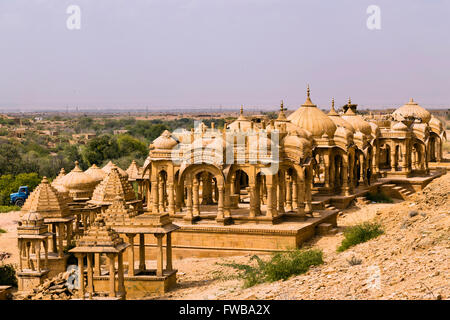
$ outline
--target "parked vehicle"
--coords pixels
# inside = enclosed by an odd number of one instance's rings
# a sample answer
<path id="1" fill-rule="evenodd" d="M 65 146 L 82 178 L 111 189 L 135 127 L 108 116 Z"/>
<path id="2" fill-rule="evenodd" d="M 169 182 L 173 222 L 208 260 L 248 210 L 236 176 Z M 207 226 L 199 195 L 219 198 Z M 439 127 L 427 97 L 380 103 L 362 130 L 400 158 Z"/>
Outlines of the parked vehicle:
<path id="1" fill-rule="evenodd" d="M 18 192 L 10 194 L 10 202 L 15 205 L 21 207 L 24 205 L 25 201 L 28 197 L 30 193 L 28 186 L 20 186 Z"/>

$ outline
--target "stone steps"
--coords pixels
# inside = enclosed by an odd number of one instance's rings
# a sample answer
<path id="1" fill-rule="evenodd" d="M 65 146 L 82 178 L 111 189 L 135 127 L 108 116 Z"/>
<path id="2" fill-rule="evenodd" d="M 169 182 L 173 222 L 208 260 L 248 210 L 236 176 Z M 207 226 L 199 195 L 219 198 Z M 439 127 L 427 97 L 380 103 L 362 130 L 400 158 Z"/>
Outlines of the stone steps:
<path id="1" fill-rule="evenodd" d="M 404 187 L 393 184 L 386 184 L 382 186 L 381 187 L 381 191 L 394 198 L 405 200 L 407 200 L 409 196 L 415 193 L 405 188 Z"/>
<path id="2" fill-rule="evenodd" d="M 317 225 L 316 229 L 318 234 L 321 235 L 329 234 L 329 232 L 333 229 L 333 225 L 329 223 L 322 223 L 318 225 Z"/>

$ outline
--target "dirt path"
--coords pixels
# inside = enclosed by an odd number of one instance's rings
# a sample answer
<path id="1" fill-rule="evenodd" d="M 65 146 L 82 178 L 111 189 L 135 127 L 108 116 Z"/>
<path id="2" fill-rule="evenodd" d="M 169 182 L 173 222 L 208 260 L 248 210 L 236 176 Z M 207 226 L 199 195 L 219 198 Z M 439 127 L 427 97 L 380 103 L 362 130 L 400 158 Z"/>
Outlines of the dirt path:
<path id="1" fill-rule="evenodd" d="M 14 211 L 6 213 L 0 213 L 0 228 L 7 231 L 6 233 L 0 233 L 0 254 L 5 252 L 11 254 L 10 258 L 3 261 L 6 264 L 12 263 L 14 264 L 18 264 L 18 258 L 17 235 L 17 222 L 19 219 L 20 211 Z"/>

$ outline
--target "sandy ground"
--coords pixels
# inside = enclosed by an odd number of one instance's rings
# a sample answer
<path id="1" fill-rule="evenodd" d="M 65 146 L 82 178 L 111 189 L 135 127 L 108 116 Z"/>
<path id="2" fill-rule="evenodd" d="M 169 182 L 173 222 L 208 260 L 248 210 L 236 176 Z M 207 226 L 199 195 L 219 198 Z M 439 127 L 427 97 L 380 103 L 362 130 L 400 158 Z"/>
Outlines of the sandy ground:
<path id="1" fill-rule="evenodd" d="M 4 233 L 0 233 L 0 254 L 5 252 L 10 254 L 10 257 L 2 261 L 6 264 L 11 263 L 18 264 L 18 258 L 17 235 L 17 222 L 19 219 L 20 211 L 15 211 L 11 212 L 5 213 L 0 213 L 0 228 L 8 232 Z"/>

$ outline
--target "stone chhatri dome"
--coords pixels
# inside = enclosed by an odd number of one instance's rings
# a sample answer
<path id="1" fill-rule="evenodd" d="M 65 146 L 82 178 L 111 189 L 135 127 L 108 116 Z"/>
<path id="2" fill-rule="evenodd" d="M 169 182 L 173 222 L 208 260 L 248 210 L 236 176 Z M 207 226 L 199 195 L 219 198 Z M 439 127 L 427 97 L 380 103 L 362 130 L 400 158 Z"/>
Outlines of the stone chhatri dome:
<path id="1" fill-rule="evenodd" d="M 20 219 L 20 226 L 23 227 L 33 227 L 31 228 L 43 226 L 44 220 L 44 219 L 38 212 L 34 211 L 30 211 L 28 212 L 23 214 L 21 218 Z"/>
<path id="2" fill-rule="evenodd" d="M 356 114 L 355 113 L 350 106 L 352 106 L 351 99 L 349 98 L 348 102 L 348 106 L 349 106 L 347 110 L 342 117 L 345 120 L 356 130 L 361 132 L 366 135 L 370 135 L 372 131 L 372 128 L 369 123 L 365 121 L 362 117 Z"/>
<path id="3" fill-rule="evenodd" d="M 431 114 L 427 110 L 420 106 L 411 98 L 409 102 L 401 107 L 394 111 L 392 115 L 393 115 L 394 119 L 398 119 L 401 120 L 400 117 L 407 118 L 411 117 L 415 119 L 422 119 L 420 120 L 424 123 L 428 123 L 429 122 L 431 118 Z"/>
<path id="4" fill-rule="evenodd" d="M 338 127 L 343 127 L 354 134 L 355 130 L 351 124 L 347 121 L 342 118 L 336 111 L 334 105 L 334 97 L 332 100 L 332 105 L 330 110 L 328 114 L 327 114 L 335 124 Z"/>
<path id="5" fill-rule="evenodd" d="M 69 190 L 63 185 L 61 183 L 62 180 L 66 174 L 64 168 L 61 168 L 61 169 L 57 177 L 52 181 L 51 186 L 55 188 L 66 200 L 70 202 L 71 201 L 69 193 Z"/>
<path id="6" fill-rule="evenodd" d="M 130 165 L 126 171 L 128 175 L 128 179 L 131 180 L 135 181 L 136 180 L 142 179 L 142 173 L 143 169 L 138 166 L 135 160 L 133 160 Z"/>
<path id="7" fill-rule="evenodd" d="M 70 215 L 70 211 L 68 206 L 67 201 L 53 186 L 51 186 L 46 177 L 43 177 L 42 182 L 38 186 L 30 195 L 25 202 L 21 210 L 24 214 L 24 215 L 30 212 L 34 212 L 40 214 L 44 218 L 62 218 L 66 217 Z"/>
<path id="8" fill-rule="evenodd" d="M 336 126 L 332 120 L 311 101 L 310 96 L 310 91 L 308 85 L 307 92 L 307 98 L 305 103 L 298 109 L 288 117 L 291 122 L 299 127 L 308 131 L 315 137 L 322 137 L 322 135 L 327 134 L 331 139 L 336 131 Z"/>
<path id="9" fill-rule="evenodd" d="M 62 167 L 57 177 L 53 180 L 51 184 L 53 185 L 51 186 L 57 187 L 55 186 L 60 185 L 60 183 L 63 177 L 66 175 L 64 167 L 63 169 Z"/>
<path id="10" fill-rule="evenodd" d="M 244 116 L 243 111 L 243 106 L 241 106 L 240 110 L 240 114 L 238 118 L 227 126 L 228 129 L 235 131 L 239 130 L 244 131 L 250 130 L 251 128 L 251 122 L 248 118 Z"/>
<path id="11" fill-rule="evenodd" d="M 118 168 L 114 167 L 111 170 L 95 189 L 93 193 L 92 198 L 89 203 L 100 205 L 105 204 L 111 204 L 116 197 L 120 197 L 126 201 L 131 201 L 136 200 L 135 193 L 131 185 L 128 181 L 127 178 L 119 174 Z"/>
<path id="12" fill-rule="evenodd" d="M 104 174 L 109 174 L 111 172 L 112 168 L 116 168 L 118 170 L 119 174 L 125 177 L 126 178 L 128 178 L 128 176 L 127 172 L 122 169 L 116 165 L 111 161 L 110 161 L 101 169 L 106 173 Z"/>
<path id="13" fill-rule="evenodd" d="M 105 171 L 104 171 L 95 164 L 92 165 L 92 166 L 85 171 L 85 173 L 89 175 L 93 178 L 98 182 L 101 182 L 106 175 Z"/>
<path id="14" fill-rule="evenodd" d="M 117 196 L 113 201 L 111 205 L 107 208 L 103 214 L 104 218 L 106 224 L 110 226 L 118 225 L 123 226 L 129 225 L 131 223 L 131 219 L 138 214 L 137 210 L 130 205 L 127 204 L 124 199 L 119 196 Z"/>
<path id="15" fill-rule="evenodd" d="M 48 225 L 44 224 L 44 219 L 39 213 L 34 211 L 31 211 L 24 214 L 20 219 L 18 223 L 17 231 L 18 237 L 33 238 L 37 236 L 49 236 L 48 229 Z"/>
<path id="16" fill-rule="evenodd" d="M 174 148 L 178 143 L 178 142 L 172 135 L 168 130 L 166 130 L 157 138 L 156 138 L 150 146 L 156 149 L 165 150 L 170 150 Z"/>
<path id="17" fill-rule="evenodd" d="M 408 127 L 402 122 L 398 122 L 394 124 L 393 124 L 391 128 L 394 130 L 399 131 L 407 131 L 408 129 Z"/>
<path id="18" fill-rule="evenodd" d="M 69 194 L 73 199 L 82 198 L 89 198 L 92 194 L 94 188 L 97 183 L 95 179 L 94 179 L 89 175 L 83 172 L 79 165 L 78 160 L 75 163 L 75 168 L 69 173 L 62 178 L 59 183 L 69 190 Z"/>
<path id="19" fill-rule="evenodd" d="M 118 233 L 113 230 L 105 224 L 104 218 L 100 213 L 91 225 L 87 230 L 83 236 L 76 240 L 76 250 L 72 249 L 72 252 L 82 251 L 88 248 L 101 248 L 101 251 L 106 253 L 111 252 L 116 252 L 121 251 L 123 247 L 127 247 L 123 240 Z"/>

